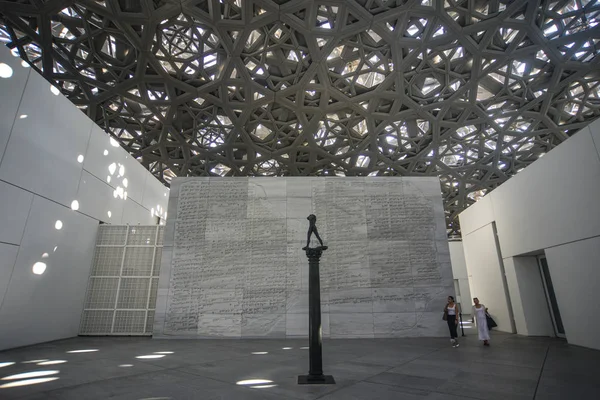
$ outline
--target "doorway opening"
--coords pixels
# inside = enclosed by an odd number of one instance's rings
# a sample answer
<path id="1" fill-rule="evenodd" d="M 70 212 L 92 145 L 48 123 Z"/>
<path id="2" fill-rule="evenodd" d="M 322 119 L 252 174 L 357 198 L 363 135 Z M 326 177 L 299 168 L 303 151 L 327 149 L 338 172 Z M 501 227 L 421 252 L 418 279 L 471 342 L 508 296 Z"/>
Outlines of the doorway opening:
<path id="1" fill-rule="evenodd" d="M 555 333 L 557 337 L 566 338 L 564 327 L 557 302 L 551 277 L 548 266 L 547 260 L 545 256 L 538 256 L 538 262 L 546 296 L 554 328 Z"/>

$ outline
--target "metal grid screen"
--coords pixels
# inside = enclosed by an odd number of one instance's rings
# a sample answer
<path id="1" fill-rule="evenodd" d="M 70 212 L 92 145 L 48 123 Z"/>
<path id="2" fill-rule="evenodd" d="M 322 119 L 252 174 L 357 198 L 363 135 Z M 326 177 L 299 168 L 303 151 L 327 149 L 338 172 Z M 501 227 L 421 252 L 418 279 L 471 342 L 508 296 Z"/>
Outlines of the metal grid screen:
<path id="1" fill-rule="evenodd" d="M 80 329 L 80 335 L 151 335 L 154 317 L 163 238 L 163 226 L 127 226 L 101 225 L 99 229 L 93 262 Z"/>

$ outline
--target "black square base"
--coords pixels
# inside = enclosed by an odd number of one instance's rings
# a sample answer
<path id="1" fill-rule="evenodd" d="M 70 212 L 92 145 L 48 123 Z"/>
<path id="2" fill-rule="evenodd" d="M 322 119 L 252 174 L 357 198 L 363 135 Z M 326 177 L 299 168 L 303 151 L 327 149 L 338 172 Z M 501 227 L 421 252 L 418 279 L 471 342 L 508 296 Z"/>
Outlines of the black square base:
<path id="1" fill-rule="evenodd" d="M 334 380 L 333 376 L 329 375 L 314 376 L 308 375 L 299 375 L 298 378 L 298 384 L 300 385 L 311 384 L 336 384 L 335 380 Z"/>

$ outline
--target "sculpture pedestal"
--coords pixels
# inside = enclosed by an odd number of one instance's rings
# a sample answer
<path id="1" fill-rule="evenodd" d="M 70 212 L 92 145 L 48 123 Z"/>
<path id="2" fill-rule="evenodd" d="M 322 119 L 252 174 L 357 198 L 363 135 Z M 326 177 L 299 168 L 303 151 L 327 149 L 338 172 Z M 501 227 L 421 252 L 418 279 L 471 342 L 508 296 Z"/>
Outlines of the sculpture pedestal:
<path id="1" fill-rule="evenodd" d="M 329 375 L 324 375 L 313 377 L 312 378 L 310 374 L 308 375 L 299 375 L 298 377 L 298 381 L 297 383 L 301 385 L 304 384 L 336 384 L 335 380 L 334 380 L 333 376 Z"/>
<path id="2" fill-rule="evenodd" d="M 336 384 L 332 375 L 323 375 L 322 360 L 322 331 L 320 301 L 320 287 L 319 264 L 322 253 L 327 247 L 324 246 L 315 248 L 304 248 L 309 261 L 309 375 L 298 375 L 298 384 Z"/>

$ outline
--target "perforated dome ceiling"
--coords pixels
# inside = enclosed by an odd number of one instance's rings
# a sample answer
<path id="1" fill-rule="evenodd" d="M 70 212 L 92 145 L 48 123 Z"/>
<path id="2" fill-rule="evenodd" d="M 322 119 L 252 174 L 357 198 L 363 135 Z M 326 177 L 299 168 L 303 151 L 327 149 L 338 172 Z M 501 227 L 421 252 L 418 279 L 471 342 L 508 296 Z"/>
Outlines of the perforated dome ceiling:
<path id="1" fill-rule="evenodd" d="M 159 179 L 168 184 L 173 176 L 214 175 L 228 176 L 321 175 L 440 175 L 450 235 L 458 234 L 457 213 L 553 148 L 600 114 L 598 42 L 600 38 L 600 5 L 598 1 L 408 0 L 289 1 L 275 0 L 178 0 L 60 1 L 0 1 L 0 39 L 53 82 L 79 107 L 115 138 Z"/>

